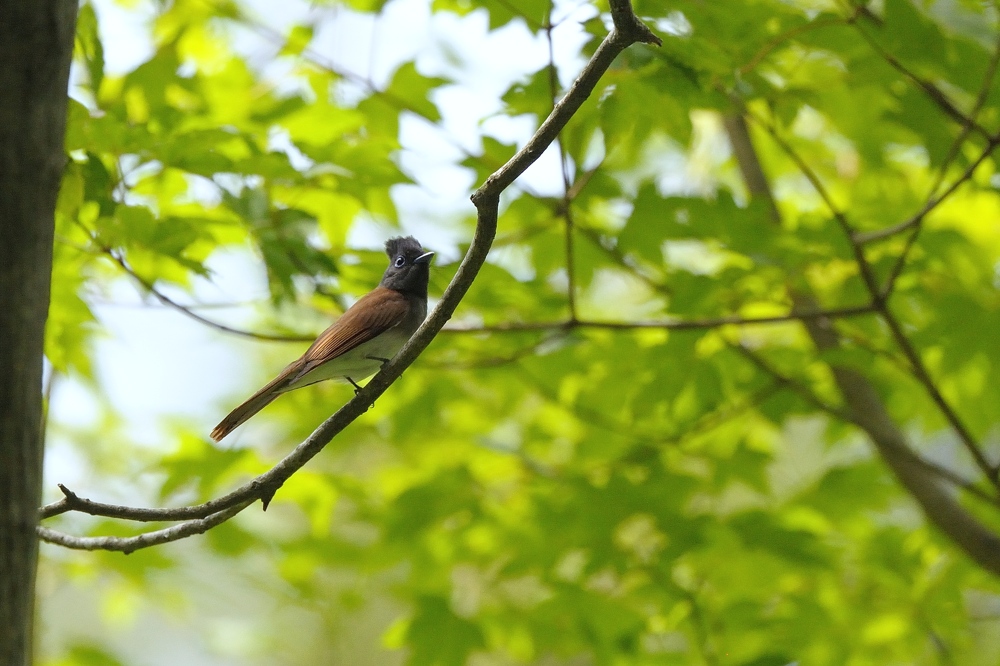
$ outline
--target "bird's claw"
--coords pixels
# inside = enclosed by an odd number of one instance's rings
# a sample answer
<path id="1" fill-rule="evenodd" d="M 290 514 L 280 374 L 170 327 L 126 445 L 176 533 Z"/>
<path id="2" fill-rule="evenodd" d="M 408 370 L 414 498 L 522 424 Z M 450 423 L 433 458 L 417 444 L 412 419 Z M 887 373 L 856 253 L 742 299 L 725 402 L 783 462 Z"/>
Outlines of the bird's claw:
<path id="1" fill-rule="evenodd" d="M 381 357 L 373 356 L 367 356 L 366 358 L 370 360 L 375 360 L 380 362 L 383 369 L 387 363 L 389 363 L 391 359 Z"/>

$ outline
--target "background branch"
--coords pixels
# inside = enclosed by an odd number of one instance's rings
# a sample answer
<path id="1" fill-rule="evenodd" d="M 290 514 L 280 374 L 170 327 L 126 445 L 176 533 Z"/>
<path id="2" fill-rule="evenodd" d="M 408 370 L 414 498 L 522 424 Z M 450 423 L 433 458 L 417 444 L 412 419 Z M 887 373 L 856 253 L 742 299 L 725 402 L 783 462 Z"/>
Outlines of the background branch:
<path id="1" fill-rule="evenodd" d="M 881 46 L 862 25 L 860 21 L 854 21 L 850 24 L 855 26 L 857 31 L 871 48 L 877 54 L 888 64 L 913 83 L 927 95 L 929 99 L 939 107 L 944 114 L 960 125 L 974 130 L 984 138 L 989 139 L 991 134 L 972 117 L 964 113 L 955 106 L 944 92 L 933 83 L 919 76 L 908 68 L 898 59 Z M 862 16 L 871 17 L 870 13 L 861 13 Z"/>
<path id="2" fill-rule="evenodd" d="M 834 319 L 867 315 L 877 311 L 873 305 L 863 305 L 850 307 L 793 311 L 786 314 L 763 317 L 753 317 L 727 316 L 694 320 L 616 322 L 574 319 L 552 322 L 515 322 L 492 325 L 470 326 L 452 326 L 442 329 L 443 333 L 495 333 L 587 328 L 620 330 L 643 329 L 686 330 L 703 330 L 729 325 L 743 326 L 772 324 L 818 318 L 827 318 Z"/>
<path id="3" fill-rule="evenodd" d="M 909 253 L 913 248 L 918 237 L 924 220 L 929 213 L 957 190 L 964 183 L 970 180 L 978 167 L 993 154 L 1000 142 L 1000 133 L 992 137 L 982 152 L 950 186 L 936 198 L 932 196 L 918 213 L 908 220 L 880 232 L 871 233 L 866 237 L 858 237 L 857 242 L 864 243 L 886 237 L 909 229 L 913 230 L 899 256 L 896 260 L 882 289 L 883 298 L 887 299 L 894 289 L 896 281 L 901 274 L 905 266 Z"/>
<path id="4" fill-rule="evenodd" d="M 1000 574 L 1000 537 L 970 514 L 942 484 L 939 479 L 910 448 L 903 433 L 893 421 L 872 383 L 865 377 L 853 369 L 835 363 L 830 366 L 836 383 L 855 423 L 866 433 L 897 478 L 916 500 L 930 521 L 950 538 L 983 568 L 995 574 Z M 769 207 L 777 212 L 766 178 L 744 122 L 732 120 L 725 124 L 732 143 L 743 148 L 734 150 L 751 196 L 770 198 Z M 805 319 L 805 326 L 816 347 L 822 351 L 840 347 L 840 340 L 829 319 Z M 798 307 L 815 307 L 815 301 L 807 293 L 795 296 Z"/>
<path id="5" fill-rule="evenodd" d="M 260 333 L 236 328 L 209 319 L 195 312 L 190 308 L 175 301 L 158 290 L 153 283 L 147 280 L 136 272 L 128 263 L 122 254 L 112 248 L 105 247 L 101 250 L 108 256 L 130 276 L 149 293 L 153 295 L 160 303 L 177 311 L 184 315 L 217 331 L 263 341 L 290 342 L 311 342 L 315 339 L 316 335 L 288 335 Z"/>
<path id="6" fill-rule="evenodd" d="M 822 400 L 806 385 L 776 369 L 759 354 L 742 345 L 733 345 L 737 350 L 761 370 L 772 377 L 778 386 L 790 389 L 819 410 L 843 421 L 860 425 L 851 413 L 838 406 L 829 405 Z M 917 455 L 917 460 L 930 471 L 957 487 L 966 491 L 992 506 L 1000 506 L 1000 496 L 988 492 L 951 470 Z"/>
<path id="7" fill-rule="evenodd" d="M 956 411 L 941 394 L 918 352 L 906 336 L 901 325 L 889 307 L 885 292 L 879 287 L 870 264 L 864 254 L 864 247 L 855 237 L 852 225 L 843 211 L 838 208 L 819 177 L 803 158 L 780 135 L 772 124 L 758 119 L 760 124 L 795 163 L 819 194 L 833 215 L 850 244 L 861 276 L 877 310 L 888 326 L 893 338 L 911 365 L 912 373 L 945 417 L 976 464 L 992 483 L 999 488 L 998 468 L 987 460 L 975 439 Z M 984 156 L 992 151 L 993 138 Z M 948 189 L 949 193 L 954 191 L 960 182 Z M 839 340 L 832 346 L 839 346 Z"/>

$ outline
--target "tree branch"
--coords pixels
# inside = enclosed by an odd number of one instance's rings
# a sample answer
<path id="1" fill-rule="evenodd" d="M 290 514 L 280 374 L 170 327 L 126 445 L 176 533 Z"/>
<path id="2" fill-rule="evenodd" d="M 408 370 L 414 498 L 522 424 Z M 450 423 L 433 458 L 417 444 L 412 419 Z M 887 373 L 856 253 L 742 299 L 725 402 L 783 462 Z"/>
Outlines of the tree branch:
<path id="1" fill-rule="evenodd" d="M 840 227 L 849 243 L 861 276 L 874 302 L 878 302 L 881 297 L 881 293 L 873 270 L 864 253 L 864 247 L 855 240 L 855 234 L 853 226 L 835 202 L 818 175 L 805 160 L 778 131 L 774 124 L 752 114 L 744 108 L 743 112 L 770 135 L 772 139 L 795 164 L 810 183 L 827 207 Z"/>
<path id="2" fill-rule="evenodd" d="M 408 342 L 352 399 L 329 418 L 273 468 L 224 496 L 200 505 L 178 509 L 143 509 L 127 507 L 113 507 L 124 517 L 142 521 L 138 516 L 165 515 L 183 515 L 197 518 L 176 526 L 129 538 L 125 543 L 115 537 L 71 537 L 47 528 L 39 528 L 38 534 L 41 539 L 71 548 L 122 550 L 126 552 L 179 539 L 202 532 L 228 519 L 258 499 L 266 506 L 284 482 L 325 447 L 328 442 L 368 409 L 432 341 L 452 315 L 483 266 L 496 234 L 500 194 L 540 156 L 592 92 L 600 78 L 624 49 L 637 42 L 660 44 L 660 40 L 635 15 L 628 0 L 611 0 L 611 9 L 614 26 L 576 80 L 528 142 L 471 196 L 477 211 L 477 222 L 471 244 L 458 269 L 435 308 Z M 87 508 L 104 510 L 112 506 L 90 502 Z M 46 507 L 43 511 L 56 512 L 55 508 Z M 66 495 L 65 503 L 74 502 Z"/>
<path id="3" fill-rule="evenodd" d="M 140 276 L 128 263 L 120 253 L 109 247 L 103 247 L 102 251 L 109 257 L 140 285 L 164 305 L 173 309 L 196 321 L 221 332 L 264 341 L 289 342 L 311 342 L 315 339 L 315 335 L 292 335 L 270 334 L 261 333 L 234 328 L 211 320 L 195 312 L 190 308 L 179 303 L 170 298 L 157 289 L 153 283 Z"/>
<path id="4" fill-rule="evenodd" d="M 931 82 L 920 77 L 909 69 L 893 55 L 884 49 L 864 28 L 859 21 L 853 21 L 852 23 L 862 37 L 875 52 L 889 65 L 920 88 L 947 116 L 962 126 L 971 128 L 987 140 L 991 137 L 990 132 L 972 118 L 961 111 L 951 102 L 947 95 Z M 861 13 L 862 16 L 871 17 L 871 13 Z"/>
<path id="5" fill-rule="evenodd" d="M 782 138 L 773 125 L 761 119 L 751 116 L 772 138 L 795 163 L 816 190 L 838 223 L 850 245 L 864 283 L 878 312 L 886 322 L 894 339 L 910 363 L 915 377 L 941 411 L 978 467 L 995 486 L 1000 489 L 999 469 L 987 461 L 982 451 L 961 419 L 939 391 L 918 353 L 905 335 L 899 322 L 889 307 L 885 292 L 879 287 L 872 268 L 864 254 L 864 247 L 857 241 L 853 228 L 845 213 L 838 208 L 818 176 L 801 156 Z M 835 334 L 830 348 L 839 346 L 839 338 Z M 812 320 L 812 326 L 823 325 L 821 320 Z"/>
<path id="6" fill-rule="evenodd" d="M 681 330 L 700 330 L 716 328 L 728 325 L 744 326 L 773 324 L 819 318 L 828 318 L 833 319 L 860 316 L 877 312 L 875 305 L 864 305 L 851 307 L 824 309 L 814 309 L 795 311 L 785 314 L 766 317 L 750 317 L 728 316 L 695 320 L 619 322 L 584 320 L 569 320 L 553 322 L 517 322 L 493 325 L 473 326 L 455 326 L 442 329 L 442 333 L 496 333 L 555 330 L 569 330 L 579 328 L 590 328 L 620 330 L 646 329 Z"/>
<path id="7" fill-rule="evenodd" d="M 860 425 L 851 413 L 840 407 L 835 407 L 824 402 L 807 386 L 775 369 L 760 355 L 742 345 L 733 346 L 757 367 L 773 378 L 777 385 L 790 389 L 818 409 L 844 421 Z M 917 461 L 928 470 L 957 487 L 962 489 L 994 507 L 1000 506 L 1000 496 L 987 492 L 977 485 L 949 469 L 914 454 Z"/>
<path id="8" fill-rule="evenodd" d="M 910 448 L 903 433 L 893 421 L 872 383 L 854 369 L 831 363 L 834 379 L 856 424 L 866 433 L 897 478 L 916 500 L 929 520 L 983 568 L 1000 576 L 1000 537 L 979 521 L 957 502 L 955 497 L 943 487 L 937 477 Z M 737 151 L 737 158 L 750 161 L 741 165 L 741 171 L 752 176 L 745 179 L 752 196 L 772 196 L 755 150 Z M 839 337 L 828 319 L 805 320 L 806 328 L 818 349 L 827 350 L 840 346 Z M 734 145 L 753 146 L 744 123 L 730 122 L 725 124 Z M 814 305 L 811 296 L 797 296 L 800 306 Z M 742 128 L 743 136 L 733 136 L 733 132 L 740 133 Z M 770 204 L 773 210 L 777 210 L 772 198 Z"/>
<path id="9" fill-rule="evenodd" d="M 557 137 L 555 141 L 559 154 L 560 168 L 563 184 L 563 198 L 559 207 L 559 213 L 564 222 L 564 249 L 566 258 L 567 302 L 570 320 L 575 321 L 577 317 L 574 239 L 574 220 L 572 210 L 573 199 L 570 195 L 572 187 L 571 176 L 569 172 L 569 161 L 566 149 L 561 139 Z M 553 26 L 548 19 L 546 31 L 549 59 L 549 84 L 551 101 L 554 108 L 557 101 L 558 91 L 558 74 L 554 58 L 554 43 L 552 34 Z M 549 12 L 551 17 L 552 4 L 550 1 Z"/>
<path id="10" fill-rule="evenodd" d="M 915 244 L 926 215 L 957 190 L 959 186 L 971 179 L 975 171 L 984 161 L 990 157 L 1000 143 L 1000 133 L 991 138 L 986 147 L 977 159 L 940 195 L 936 198 L 932 197 L 917 214 L 905 222 L 880 232 L 874 232 L 866 238 L 856 238 L 856 242 L 862 243 L 892 235 L 908 229 L 913 229 L 913 233 L 908 237 L 902 252 L 896 260 L 882 289 L 883 300 L 888 299 L 894 288 L 896 281 L 904 268 L 910 251 Z"/>
<path id="11" fill-rule="evenodd" d="M 117 551 L 128 554 L 136 550 L 179 540 L 197 534 L 201 534 L 235 516 L 255 500 L 249 500 L 235 505 L 225 510 L 199 519 L 191 520 L 166 528 L 145 533 L 130 537 L 115 537 L 111 536 L 93 537 L 77 537 L 43 526 L 36 528 L 39 538 L 47 542 L 73 549 L 84 550 L 100 550 Z"/>

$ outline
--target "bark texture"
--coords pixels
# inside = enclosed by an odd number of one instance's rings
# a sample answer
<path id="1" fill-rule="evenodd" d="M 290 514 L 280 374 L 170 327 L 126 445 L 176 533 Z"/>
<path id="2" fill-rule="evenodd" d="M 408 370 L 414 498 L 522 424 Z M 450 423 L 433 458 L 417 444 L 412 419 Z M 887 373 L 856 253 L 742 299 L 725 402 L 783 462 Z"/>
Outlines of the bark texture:
<path id="1" fill-rule="evenodd" d="M 75 0 L 1 0 L 0 5 L 0 666 L 23 666 L 31 663 L 31 637 L 37 544 L 35 530 L 40 499 L 43 446 L 41 437 L 43 340 L 49 300 L 55 205 L 63 166 L 68 76 L 73 44 L 77 4 Z"/>

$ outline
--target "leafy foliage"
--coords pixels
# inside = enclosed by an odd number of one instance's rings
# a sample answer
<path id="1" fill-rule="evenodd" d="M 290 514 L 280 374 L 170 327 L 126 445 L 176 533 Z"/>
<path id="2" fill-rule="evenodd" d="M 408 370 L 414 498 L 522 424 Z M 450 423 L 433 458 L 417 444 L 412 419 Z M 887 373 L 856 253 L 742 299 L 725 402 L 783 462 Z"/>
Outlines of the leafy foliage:
<path id="1" fill-rule="evenodd" d="M 183 550 L 121 558 L 48 552 L 53 570 L 115 581 L 104 596 L 132 609 L 176 603 L 134 589 L 170 590 L 194 568 L 246 571 L 272 606 L 293 606 L 311 619 L 305 624 L 233 598 L 242 623 L 264 638 L 239 653 L 243 663 L 318 663 L 341 648 L 353 618 L 370 629 L 347 663 L 470 664 L 996 664 L 998 584 L 924 519 L 863 437 L 846 419 L 830 365 L 857 368 L 870 380 L 918 452 L 995 498 L 962 494 L 964 506 L 995 528 L 997 487 L 971 461 L 893 330 L 874 309 L 835 319 L 841 348 L 819 352 L 797 318 L 747 326 L 732 320 L 785 316 L 809 292 L 821 309 L 865 308 L 872 303 L 859 250 L 931 379 L 991 461 L 995 459 L 1000 387 L 996 130 L 1000 123 L 996 8 L 989 4 L 887 1 L 877 9 L 848 2 L 722 2 L 641 0 L 634 7 L 666 40 L 662 49 L 637 46 L 624 53 L 561 137 L 551 178 L 527 179 L 507 194 L 492 258 L 463 302 L 454 323 L 376 406 L 282 488 L 266 515 L 243 515 Z M 153 21 L 154 53 L 130 72 L 110 73 L 94 7 L 82 6 L 76 42 L 81 81 L 69 114 L 68 161 L 60 202 L 47 356 L 55 373 L 84 380 L 100 395 L 93 348 L 102 329 L 93 302 L 125 277 L 143 294 L 182 293 L 219 277 L 212 262 L 223 253 L 252 252 L 268 285 L 257 328 L 303 332 L 376 283 L 385 259 L 363 239 L 413 229 L 443 257 L 456 257 L 472 227 L 461 215 L 425 223 L 399 204 L 408 188 L 436 189 L 417 165 L 445 162 L 480 182 L 512 154 L 518 142 L 490 121 L 541 120 L 576 73 L 541 60 L 498 94 L 492 118 L 479 118 L 478 150 L 434 143 L 454 129 L 447 93 L 464 82 L 446 66 L 435 72 L 410 56 L 379 84 L 322 59 L 321 20 L 279 32 L 238 3 L 175 0 Z M 154 500 L 177 503 L 219 495 L 303 439 L 347 395 L 337 387 L 315 387 L 284 396 L 246 428 L 270 426 L 275 446 L 223 451 L 207 444 L 207 424 L 186 422 L 134 458 L 155 471 Z M 469 28 L 481 16 L 491 37 L 515 29 L 524 41 L 553 39 L 554 27 L 580 23 L 582 56 L 590 56 L 607 31 L 604 11 L 542 3 L 437 1 L 432 15 Z M 92 431 L 67 427 L 100 488 L 135 472 L 89 442 L 124 438 L 111 406 Z M 775 207 L 745 180 L 725 127 L 742 113 L 773 193 Z M 57 664 L 123 663 L 97 634 L 52 656 Z M 246 32 L 270 43 L 273 61 L 247 55 L 239 45 Z M 297 351 L 261 349 L 253 363 L 275 369 Z M 455 267 L 446 261 L 433 268 L 432 296 L 439 295 Z M 351 2 L 358 15 L 389 11 L 392 3 Z M 103 520 L 84 529 L 133 533 Z"/>

